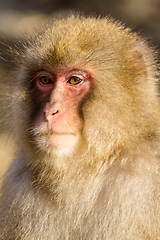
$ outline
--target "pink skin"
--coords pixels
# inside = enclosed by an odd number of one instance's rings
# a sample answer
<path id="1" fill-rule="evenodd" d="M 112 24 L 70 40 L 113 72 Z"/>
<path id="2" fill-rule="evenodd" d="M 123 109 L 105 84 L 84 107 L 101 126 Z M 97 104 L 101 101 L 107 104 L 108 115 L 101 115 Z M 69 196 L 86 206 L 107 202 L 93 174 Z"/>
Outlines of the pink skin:
<path id="1" fill-rule="evenodd" d="M 40 115 L 37 120 L 37 124 L 43 128 L 43 132 L 48 139 L 50 145 L 55 148 L 60 148 L 75 145 L 77 141 L 80 137 L 81 129 L 81 120 L 78 114 L 78 108 L 81 102 L 84 97 L 89 91 L 92 85 L 92 77 L 88 72 L 80 70 L 71 70 L 67 69 L 59 72 L 61 73 L 50 72 L 52 71 L 43 70 L 37 73 L 34 80 L 39 99 L 43 106 Z M 72 79 L 73 76 L 78 83 L 79 84 L 74 85 Z M 44 80 L 50 81 L 46 85 L 43 81 Z"/>

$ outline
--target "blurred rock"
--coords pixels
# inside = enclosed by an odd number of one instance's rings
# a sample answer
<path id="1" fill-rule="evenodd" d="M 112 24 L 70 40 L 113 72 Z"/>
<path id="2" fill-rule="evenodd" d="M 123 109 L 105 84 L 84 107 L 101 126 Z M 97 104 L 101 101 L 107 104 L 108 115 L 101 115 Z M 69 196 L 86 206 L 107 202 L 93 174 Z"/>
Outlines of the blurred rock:
<path id="1" fill-rule="evenodd" d="M 1 11 L 0 12 L 0 34 L 5 36 L 7 38 L 23 38 L 24 32 L 27 32 L 28 34 L 32 34 L 32 31 L 36 28 L 40 27 L 41 25 L 46 19 L 45 15 L 37 12 L 29 12 L 25 13 L 15 10 L 5 10 Z"/>

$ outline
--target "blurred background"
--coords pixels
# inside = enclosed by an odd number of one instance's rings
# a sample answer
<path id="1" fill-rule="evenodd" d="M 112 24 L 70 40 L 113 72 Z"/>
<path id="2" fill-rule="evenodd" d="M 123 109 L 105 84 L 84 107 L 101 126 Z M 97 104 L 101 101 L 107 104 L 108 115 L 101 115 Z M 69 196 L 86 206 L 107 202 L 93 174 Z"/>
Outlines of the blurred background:
<path id="1" fill-rule="evenodd" d="M 72 13 L 82 12 L 84 15 L 105 16 L 107 15 L 123 22 L 127 26 L 131 27 L 134 31 L 138 31 L 141 35 L 152 39 L 152 43 L 160 53 L 160 0 L 0 0 L 0 79 L 7 81 L 7 74 L 12 66 L 7 62 L 2 59 L 9 59 L 6 49 L 5 44 L 13 45 L 18 41 L 23 41 L 26 33 L 31 34 L 35 32 L 35 28 L 39 27 L 45 21 L 53 19 L 60 16 L 65 16 Z M 0 178 L 1 178 L 9 166 L 15 150 L 15 146 L 13 141 L 11 132 L 6 125 L 2 123 L 0 127 Z M 5 108 L 3 108 L 1 103 L 0 119 L 5 123 Z M 3 96 L 4 88 L 2 83 L 0 86 L 0 100 Z"/>

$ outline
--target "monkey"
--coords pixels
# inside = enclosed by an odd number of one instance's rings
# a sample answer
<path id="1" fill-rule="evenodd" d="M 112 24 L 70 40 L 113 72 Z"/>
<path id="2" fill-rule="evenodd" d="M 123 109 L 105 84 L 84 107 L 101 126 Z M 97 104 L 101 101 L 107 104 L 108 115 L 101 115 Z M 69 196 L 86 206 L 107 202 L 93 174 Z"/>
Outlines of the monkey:
<path id="1" fill-rule="evenodd" d="M 15 66 L 6 84 L 10 87 L 9 102 L 9 121 L 17 146 L 17 150 L 14 160 L 3 181 L 0 204 L 0 239 L 5 240 L 40 240 L 44 239 L 49 240 L 116 240 L 160 240 L 160 116 L 158 59 L 156 50 L 143 38 L 119 22 L 107 17 L 98 17 L 68 16 L 70 17 L 55 20 L 41 29 L 32 36 L 28 36 L 25 42 L 11 49 Z"/>

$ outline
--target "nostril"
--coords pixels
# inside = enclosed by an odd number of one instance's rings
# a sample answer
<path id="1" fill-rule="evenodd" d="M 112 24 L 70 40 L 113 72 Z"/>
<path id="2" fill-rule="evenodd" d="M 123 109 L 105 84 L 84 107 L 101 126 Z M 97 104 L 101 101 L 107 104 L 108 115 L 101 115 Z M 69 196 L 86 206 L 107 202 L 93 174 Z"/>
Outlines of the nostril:
<path id="1" fill-rule="evenodd" d="M 58 110 L 54 112 L 50 115 L 54 115 L 58 113 L 60 111 L 58 111 Z"/>

